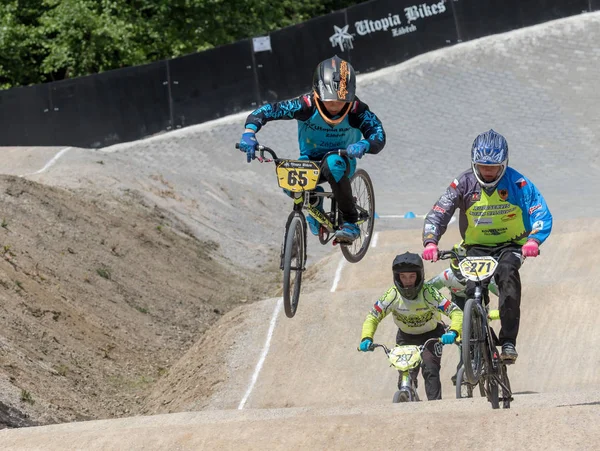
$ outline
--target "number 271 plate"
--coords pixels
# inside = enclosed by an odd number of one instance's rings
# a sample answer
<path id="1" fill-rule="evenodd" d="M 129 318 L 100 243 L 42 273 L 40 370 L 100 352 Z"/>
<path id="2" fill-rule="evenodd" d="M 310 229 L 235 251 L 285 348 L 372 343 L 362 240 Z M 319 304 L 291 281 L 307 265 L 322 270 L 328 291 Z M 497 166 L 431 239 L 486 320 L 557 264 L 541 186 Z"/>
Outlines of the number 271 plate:
<path id="1" fill-rule="evenodd" d="M 279 186 L 284 189 L 294 192 L 298 192 L 312 190 L 316 187 L 319 179 L 320 172 L 319 165 L 315 162 L 307 160 L 282 160 L 276 165 L 276 170 Z"/>

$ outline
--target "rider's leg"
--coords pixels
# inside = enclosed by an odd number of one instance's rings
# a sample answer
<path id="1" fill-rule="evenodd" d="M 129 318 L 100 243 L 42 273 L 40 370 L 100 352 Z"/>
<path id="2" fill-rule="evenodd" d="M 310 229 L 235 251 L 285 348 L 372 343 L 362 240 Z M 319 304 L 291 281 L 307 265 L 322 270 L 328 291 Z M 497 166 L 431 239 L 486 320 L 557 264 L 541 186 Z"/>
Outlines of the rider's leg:
<path id="1" fill-rule="evenodd" d="M 423 362 L 422 367 L 422 373 L 425 383 L 425 390 L 428 400 L 437 400 L 442 399 L 442 390 L 440 378 L 440 374 L 442 351 L 442 347 L 441 343 L 433 342 L 429 342 L 422 355 Z M 439 338 L 444 332 L 444 326 L 438 323 L 438 327 L 434 331 L 422 335 L 422 345 L 428 338 Z"/>
<path id="2" fill-rule="evenodd" d="M 521 257 L 514 252 L 505 252 L 500 256 L 497 269 L 494 275 L 495 280 L 498 286 L 499 294 L 499 305 L 501 324 L 501 328 L 499 336 L 500 344 L 510 343 L 515 346 L 519 328 L 520 316 L 521 290 L 521 283 L 519 271 L 522 262 Z"/>
<path id="3" fill-rule="evenodd" d="M 348 168 L 345 159 L 337 155 L 330 155 L 324 163 L 322 173 L 331 186 L 332 192 L 337 203 L 339 209 L 342 213 L 344 221 L 343 228 L 336 233 L 336 238 L 341 238 L 348 241 L 352 241 L 360 236 L 360 231 L 356 223 L 358 219 L 358 213 L 355 206 L 350 179 L 356 169 L 356 159 L 349 157 L 350 167 Z"/>
<path id="4" fill-rule="evenodd" d="M 321 225 L 313 216 L 309 214 L 306 218 L 311 232 L 314 235 L 318 235 Z M 324 212 L 323 206 L 324 200 L 323 196 L 310 196 L 310 204 L 321 212 Z M 322 192 L 326 191 L 322 186 L 317 186 L 314 191 Z"/>

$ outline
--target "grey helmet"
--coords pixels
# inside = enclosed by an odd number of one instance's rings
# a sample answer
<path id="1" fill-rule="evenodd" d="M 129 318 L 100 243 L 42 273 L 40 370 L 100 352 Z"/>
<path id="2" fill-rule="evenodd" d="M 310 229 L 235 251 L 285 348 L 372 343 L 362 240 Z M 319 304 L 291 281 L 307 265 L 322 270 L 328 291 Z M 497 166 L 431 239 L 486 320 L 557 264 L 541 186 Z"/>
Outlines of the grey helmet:
<path id="1" fill-rule="evenodd" d="M 424 280 L 424 270 L 423 261 L 419 254 L 408 252 L 396 256 L 393 262 L 393 279 L 396 287 L 403 297 L 410 300 L 416 299 L 423 286 Z M 417 278 L 414 287 L 404 287 L 400 279 L 399 274 L 405 272 L 417 272 Z"/>
<path id="2" fill-rule="evenodd" d="M 472 169 L 475 176 L 482 187 L 489 189 L 494 189 L 505 173 L 508 163 L 508 145 L 506 139 L 500 134 L 491 129 L 477 136 L 473 143 L 471 153 Z M 489 182 L 484 180 L 476 165 L 499 165 L 503 168 L 494 180 Z"/>
<path id="3" fill-rule="evenodd" d="M 330 125 L 336 125 L 340 123 L 347 114 L 355 98 L 356 86 L 356 76 L 353 67 L 346 61 L 335 55 L 335 56 L 320 63 L 315 70 L 313 78 L 313 89 L 315 96 L 315 102 L 318 110 L 323 119 Z M 335 119 L 330 116 L 322 103 L 325 101 L 340 101 L 348 103 Z"/>

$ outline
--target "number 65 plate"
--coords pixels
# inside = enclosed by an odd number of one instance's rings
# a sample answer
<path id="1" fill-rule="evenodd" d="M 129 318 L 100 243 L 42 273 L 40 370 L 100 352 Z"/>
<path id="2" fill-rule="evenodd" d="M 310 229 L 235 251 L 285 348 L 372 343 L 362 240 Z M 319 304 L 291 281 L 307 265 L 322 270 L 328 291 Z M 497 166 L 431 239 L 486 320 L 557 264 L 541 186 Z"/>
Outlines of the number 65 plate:
<path id="1" fill-rule="evenodd" d="M 276 167 L 276 171 L 278 179 L 279 186 L 284 189 L 294 192 L 298 192 L 312 190 L 316 187 L 319 179 L 320 169 L 317 162 L 306 160 L 280 160 Z"/>
<path id="2" fill-rule="evenodd" d="M 459 268 L 464 277 L 473 281 L 484 280 L 492 276 L 498 264 L 497 260 L 490 256 L 483 256 L 481 257 L 467 257 L 460 262 Z"/>

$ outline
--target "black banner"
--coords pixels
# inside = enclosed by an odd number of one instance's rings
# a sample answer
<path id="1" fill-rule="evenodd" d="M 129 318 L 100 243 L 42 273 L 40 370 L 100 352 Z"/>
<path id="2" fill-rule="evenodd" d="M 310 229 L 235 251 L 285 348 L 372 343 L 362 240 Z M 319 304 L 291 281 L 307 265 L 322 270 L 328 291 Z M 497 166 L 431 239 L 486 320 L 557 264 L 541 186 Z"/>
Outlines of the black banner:
<path id="1" fill-rule="evenodd" d="M 567 17 L 585 12 L 589 10 L 589 0 L 519 0 L 520 27 L 525 27 L 553 20 Z"/>
<path id="2" fill-rule="evenodd" d="M 261 88 L 260 93 L 262 103 L 271 102 L 292 98 L 310 90 L 312 85 L 312 78 L 318 63 L 337 54 L 342 58 L 348 58 L 347 49 L 342 50 L 336 46 L 332 46 L 330 39 L 336 25 L 345 23 L 344 11 L 317 18 L 292 27 L 288 27 L 270 34 L 270 38 L 272 51 L 255 52 L 258 82 Z"/>
<path id="3" fill-rule="evenodd" d="M 381 1 L 364 3 L 348 9 L 347 16 L 346 35 L 337 33 L 333 35 L 340 47 L 350 47 L 351 62 L 357 71 L 366 72 L 400 63 L 420 54 L 456 43 L 458 38 L 450 2 L 445 0 L 421 2 L 385 0 Z"/>
<path id="4" fill-rule="evenodd" d="M 50 86 L 46 84 L 0 91 L 0 143 L 4 146 L 21 146 L 54 145 L 54 134 L 51 119 L 52 114 L 51 110 L 49 90 Z"/>
<path id="5" fill-rule="evenodd" d="M 512 30 L 578 14 L 588 11 L 590 6 L 589 0 L 454 0 L 453 5 L 455 12 L 460 39 L 464 41 Z"/>
<path id="6" fill-rule="evenodd" d="M 600 0 L 374 0 L 274 32 L 266 38 L 251 39 L 166 61 L 31 87 L 0 91 L 0 145 L 68 145 L 94 148 L 137 139 L 160 132 L 196 124 L 272 102 L 291 98 L 311 90 L 313 71 L 319 62 L 336 54 L 350 61 L 359 74 L 400 63 L 420 54 L 460 42 L 574 15 L 588 10 L 600 10 Z"/>
<path id="7" fill-rule="evenodd" d="M 470 40 L 494 34 L 501 33 L 516 29 L 520 27 L 520 22 L 518 6 L 521 0 L 454 0 L 452 4 L 454 9 L 459 37 L 463 41 Z"/>
<path id="8" fill-rule="evenodd" d="M 192 125 L 245 110 L 252 106 L 257 106 L 257 94 L 252 57 L 251 40 L 245 40 L 233 44 L 177 58 L 169 61 L 173 115 L 174 123 L 176 128 Z"/>
<path id="9" fill-rule="evenodd" d="M 166 63 L 162 62 L 111 71 L 96 75 L 58 82 L 51 85 L 51 92 L 55 138 L 54 145 L 69 145 L 96 148 L 138 139 L 167 129 L 170 125 Z"/>

